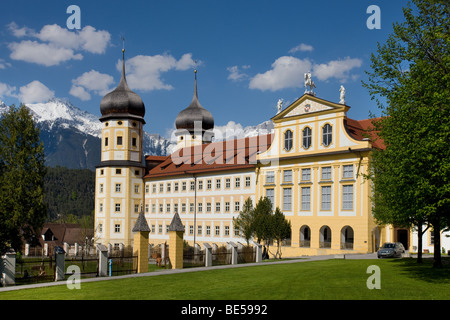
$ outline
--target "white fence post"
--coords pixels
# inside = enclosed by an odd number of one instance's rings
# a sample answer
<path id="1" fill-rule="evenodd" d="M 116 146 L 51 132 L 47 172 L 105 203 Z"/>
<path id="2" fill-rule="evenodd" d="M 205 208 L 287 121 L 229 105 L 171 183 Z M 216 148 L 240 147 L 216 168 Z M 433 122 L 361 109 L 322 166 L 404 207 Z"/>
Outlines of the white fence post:
<path id="1" fill-rule="evenodd" d="M 101 244 L 100 243 L 97 247 L 99 262 L 99 276 L 102 277 L 106 277 L 108 274 L 108 250 L 106 246 Z"/>
<path id="2" fill-rule="evenodd" d="M 55 258 L 55 262 L 56 266 L 55 271 L 55 281 L 60 281 L 65 280 L 65 252 L 62 247 L 58 246 L 54 246 Z"/>
<path id="3" fill-rule="evenodd" d="M 2 281 L 4 286 L 13 285 L 15 285 L 15 272 L 16 258 L 16 254 L 14 250 L 8 252 L 0 259 L 1 261 L 2 266 L 1 270 L 2 276 Z"/>
<path id="4" fill-rule="evenodd" d="M 238 246 L 233 242 L 229 242 L 229 244 L 231 247 L 232 251 L 231 264 L 234 265 L 238 263 Z"/>
<path id="5" fill-rule="evenodd" d="M 212 266 L 212 248 L 208 243 L 204 243 L 205 253 L 205 266 L 208 267 Z"/>

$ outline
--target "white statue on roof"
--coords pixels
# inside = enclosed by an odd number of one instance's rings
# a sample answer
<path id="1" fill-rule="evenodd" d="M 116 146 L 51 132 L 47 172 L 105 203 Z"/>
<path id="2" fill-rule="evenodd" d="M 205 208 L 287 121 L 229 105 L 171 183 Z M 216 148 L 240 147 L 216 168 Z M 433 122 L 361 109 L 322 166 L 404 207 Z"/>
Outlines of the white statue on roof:
<path id="1" fill-rule="evenodd" d="M 314 81 L 312 80 L 311 73 L 309 70 L 308 72 L 304 74 L 304 77 L 305 93 L 307 93 L 315 96 L 315 94 L 312 89 L 316 87 Z M 309 90 L 308 90 L 307 86 L 308 87 L 309 85 Z"/>
<path id="2" fill-rule="evenodd" d="M 279 99 L 277 103 L 277 114 L 281 112 L 282 109 L 283 99 Z"/>
<path id="3" fill-rule="evenodd" d="M 339 90 L 340 92 L 340 99 L 339 103 L 342 104 L 346 105 L 345 104 L 345 89 L 343 85 L 341 85 Z"/>

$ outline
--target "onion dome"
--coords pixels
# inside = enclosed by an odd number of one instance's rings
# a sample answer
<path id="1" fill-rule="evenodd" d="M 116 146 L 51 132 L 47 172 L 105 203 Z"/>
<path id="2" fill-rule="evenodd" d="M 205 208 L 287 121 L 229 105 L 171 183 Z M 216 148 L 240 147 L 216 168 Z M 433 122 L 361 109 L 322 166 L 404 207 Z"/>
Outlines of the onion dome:
<path id="1" fill-rule="evenodd" d="M 125 72 L 125 67 L 124 50 L 122 50 L 123 54 L 123 62 L 121 79 L 117 88 L 104 96 L 101 101 L 100 105 L 100 109 L 102 116 L 99 120 L 105 120 L 111 118 L 123 117 L 128 118 L 134 118 L 142 121 L 145 114 L 145 106 L 140 96 L 129 89 L 126 79 Z"/>
<path id="2" fill-rule="evenodd" d="M 209 111 L 202 107 L 198 100 L 197 87 L 197 78 L 196 76 L 197 72 L 195 69 L 195 87 L 193 99 L 190 105 L 179 113 L 176 118 L 175 123 L 177 129 L 184 129 L 193 132 L 194 128 L 195 122 L 201 122 L 202 127 L 202 131 L 210 130 L 214 128 L 214 120 L 211 113 Z"/>

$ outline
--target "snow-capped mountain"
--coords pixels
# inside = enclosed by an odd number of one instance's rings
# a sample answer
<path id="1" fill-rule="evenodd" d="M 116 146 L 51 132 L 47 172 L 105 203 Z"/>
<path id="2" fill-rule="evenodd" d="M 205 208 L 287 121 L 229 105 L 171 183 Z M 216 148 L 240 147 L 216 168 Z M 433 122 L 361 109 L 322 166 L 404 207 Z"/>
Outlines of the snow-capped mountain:
<path id="1" fill-rule="evenodd" d="M 50 166 L 64 166 L 70 168 L 87 168 L 93 170 L 100 162 L 101 124 L 97 116 L 82 110 L 66 100 L 60 99 L 53 99 L 45 103 L 27 104 L 41 132 L 41 139 L 43 140 L 46 157 L 46 164 Z M 244 127 L 240 124 L 230 121 L 224 126 L 215 126 L 214 131 L 215 136 L 214 141 L 247 137 L 273 132 L 273 123 L 269 120 L 258 125 Z M 145 155 L 170 155 L 176 143 L 157 134 L 156 134 L 144 132 L 143 147 Z M 6 110 L 7 106 L 0 100 L 0 113 Z"/>

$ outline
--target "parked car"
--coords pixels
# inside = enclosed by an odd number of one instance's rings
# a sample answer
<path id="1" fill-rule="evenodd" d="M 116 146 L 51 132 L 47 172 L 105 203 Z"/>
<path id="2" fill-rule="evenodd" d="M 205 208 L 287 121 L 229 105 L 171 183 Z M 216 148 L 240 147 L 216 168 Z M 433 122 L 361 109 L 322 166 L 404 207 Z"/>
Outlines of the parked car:
<path id="1" fill-rule="evenodd" d="M 377 254 L 379 259 L 380 258 L 397 257 L 401 257 L 404 252 L 405 254 L 405 249 L 402 243 L 398 242 L 394 242 L 396 243 L 384 243 L 384 245 L 379 249 Z"/>

